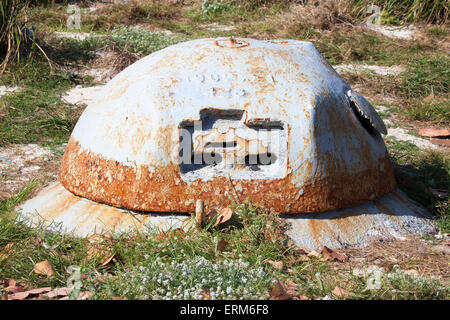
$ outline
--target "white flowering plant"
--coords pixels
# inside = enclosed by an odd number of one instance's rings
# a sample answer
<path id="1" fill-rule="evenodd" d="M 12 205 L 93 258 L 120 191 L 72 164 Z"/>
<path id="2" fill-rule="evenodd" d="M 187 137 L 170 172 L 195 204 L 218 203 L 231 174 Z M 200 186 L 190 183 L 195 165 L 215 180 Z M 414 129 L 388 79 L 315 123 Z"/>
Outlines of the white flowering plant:
<path id="1" fill-rule="evenodd" d="M 113 30 L 111 35 L 112 39 L 117 43 L 125 45 L 130 45 L 129 50 L 134 53 L 138 53 L 146 55 L 169 46 L 187 40 L 183 35 L 173 34 L 167 34 L 163 32 L 153 32 L 148 30 L 129 27 L 121 27 Z"/>
<path id="2" fill-rule="evenodd" d="M 227 1 L 221 0 L 203 0 L 202 2 L 201 9 L 203 14 L 214 14 L 219 13 L 223 11 L 228 8 L 229 4 L 228 5 Z"/>
<path id="3" fill-rule="evenodd" d="M 115 295 L 130 299 L 161 299 L 165 300 L 180 299 L 198 300 L 209 299 L 267 299 L 272 277 L 265 273 L 262 267 L 252 268 L 249 263 L 241 259 L 233 260 L 226 260 L 219 262 L 213 262 L 201 256 L 183 259 L 181 255 L 178 260 L 166 261 L 159 257 L 155 259 L 150 258 L 139 265 L 119 273 L 117 278 L 106 283 L 108 290 Z"/>

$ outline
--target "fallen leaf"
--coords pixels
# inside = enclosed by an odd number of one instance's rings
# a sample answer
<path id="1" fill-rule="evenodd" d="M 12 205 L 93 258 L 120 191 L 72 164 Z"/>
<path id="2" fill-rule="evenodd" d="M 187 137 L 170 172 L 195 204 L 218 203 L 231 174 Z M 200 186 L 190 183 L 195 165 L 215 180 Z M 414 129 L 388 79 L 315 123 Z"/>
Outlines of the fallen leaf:
<path id="1" fill-rule="evenodd" d="M 211 296 L 210 298 L 210 294 L 209 296 L 205 291 L 201 291 L 200 293 L 203 297 L 202 301 L 203 300 L 210 300 Z"/>
<path id="2" fill-rule="evenodd" d="M 287 300 L 291 298 L 293 296 L 289 294 L 288 293 L 280 281 L 276 278 L 273 281 L 273 286 L 269 294 L 271 300 Z"/>
<path id="3" fill-rule="evenodd" d="M 224 209 L 220 210 L 220 213 L 214 225 L 215 226 L 216 226 L 223 223 L 227 222 L 232 216 L 233 211 L 229 208 L 222 208 Z"/>
<path id="4" fill-rule="evenodd" d="M 23 292 L 24 291 L 22 287 L 17 285 L 17 284 L 16 280 L 10 279 L 4 279 L 3 283 L 4 291 L 11 293 Z"/>
<path id="5" fill-rule="evenodd" d="M 349 260 L 348 256 L 342 253 L 340 253 L 329 248 L 325 246 L 323 246 L 322 250 L 323 260 L 326 261 L 330 261 L 337 260 L 341 262 L 345 262 Z"/>
<path id="6" fill-rule="evenodd" d="M 296 288 L 297 287 L 295 283 L 291 280 L 289 279 L 281 282 L 283 286 L 284 287 L 287 294 L 292 296 L 296 296 L 298 294 Z"/>
<path id="7" fill-rule="evenodd" d="M 228 244 L 227 240 L 221 239 L 217 242 L 216 251 L 219 252 L 223 252 L 225 248 Z"/>
<path id="8" fill-rule="evenodd" d="M 274 229 L 273 232 L 270 231 L 266 229 L 265 228 L 264 233 L 265 237 L 270 241 L 283 240 L 284 238 L 284 234 L 282 230 L 278 229 Z"/>
<path id="9" fill-rule="evenodd" d="M 266 259 L 266 260 L 263 261 L 264 264 L 269 264 L 273 266 L 275 268 L 279 270 L 282 270 L 283 268 L 283 262 L 281 261 L 274 261 Z"/>
<path id="10" fill-rule="evenodd" d="M 52 266 L 48 260 L 44 260 L 44 261 L 39 262 L 34 265 L 34 271 L 35 273 L 40 275 L 44 275 L 48 277 L 52 277 L 54 275 L 54 271 Z"/>
<path id="11" fill-rule="evenodd" d="M 87 258 L 88 260 L 97 259 L 104 257 L 108 252 L 105 252 L 105 250 L 103 248 L 96 245 L 89 245 L 87 251 Z"/>
<path id="12" fill-rule="evenodd" d="M 444 129 L 423 128 L 422 128 L 418 132 L 419 135 L 429 137 L 445 137 L 450 135 L 450 130 Z"/>
<path id="13" fill-rule="evenodd" d="M 300 300 L 312 300 L 310 298 L 304 295 L 301 295 L 301 294 L 297 296 L 299 299 Z"/>
<path id="14" fill-rule="evenodd" d="M 88 239 L 88 242 L 92 244 L 95 244 L 102 243 L 106 240 L 105 239 L 102 235 L 98 234 L 93 234 L 95 235 L 91 235 Z"/>
<path id="15" fill-rule="evenodd" d="M 109 279 L 115 279 L 113 280 L 117 279 L 117 276 L 111 275 L 113 274 L 106 273 L 104 274 L 99 275 L 95 278 L 97 282 L 102 283 L 107 283 L 105 282 Z"/>
<path id="16" fill-rule="evenodd" d="M 14 245 L 13 241 L 12 243 L 8 243 L 7 246 L 6 244 L 3 250 L 6 251 L 10 250 Z"/>
<path id="17" fill-rule="evenodd" d="M 215 227 L 226 222 L 231 219 L 233 211 L 229 208 L 223 208 L 211 207 L 206 213 L 203 218 L 203 222 L 204 224 L 208 224 L 211 220 L 215 218 L 215 222 L 214 223 L 211 227 Z"/>
<path id="18" fill-rule="evenodd" d="M 308 248 L 303 246 L 297 246 L 295 249 L 296 253 L 302 254 L 306 254 L 306 255 L 310 253 L 311 251 L 312 250 Z"/>
<path id="19" fill-rule="evenodd" d="M 123 300 L 123 298 L 121 297 L 113 297 L 112 300 Z"/>
<path id="20" fill-rule="evenodd" d="M 321 254 L 314 250 L 313 250 L 306 255 L 309 257 L 319 258 L 321 255 Z"/>
<path id="21" fill-rule="evenodd" d="M 25 291 L 26 292 L 19 292 L 12 294 L 8 295 L 8 300 L 22 300 L 26 299 L 29 295 L 29 293 Z"/>
<path id="22" fill-rule="evenodd" d="M 433 100 L 435 98 L 433 93 L 429 93 L 431 94 L 429 95 L 425 98 L 422 100 L 425 102 L 429 102 Z"/>
<path id="23" fill-rule="evenodd" d="M 20 286 L 9 286 L 4 289 L 4 290 L 9 293 L 13 293 L 24 292 L 24 289 Z"/>
<path id="24" fill-rule="evenodd" d="M 31 237 L 30 239 L 30 243 L 33 243 L 35 245 L 41 245 L 43 243 L 43 239 L 41 237 L 37 236 L 35 237 Z"/>
<path id="25" fill-rule="evenodd" d="M 69 300 L 69 298 L 70 297 L 66 296 L 64 297 L 63 297 L 57 300 Z"/>
<path id="26" fill-rule="evenodd" d="M 93 293 L 90 291 L 83 291 L 85 292 L 81 292 L 78 298 L 78 300 L 85 300 L 93 296 Z"/>
<path id="27" fill-rule="evenodd" d="M 44 288 L 39 288 L 26 291 L 31 295 L 37 295 L 51 291 L 53 289 L 50 287 L 42 287 Z"/>
<path id="28" fill-rule="evenodd" d="M 343 289 L 337 286 L 333 289 L 332 294 L 340 298 L 347 298 L 350 294 L 350 293 Z"/>
<path id="29" fill-rule="evenodd" d="M 103 238 L 106 240 L 113 240 L 113 237 L 111 233 L 110 232 L 107 232 L 103 233 Z"/>
<path id="30" fill-rule="evenodd" d="M 50 298 L 54 298 L 60 296 L 68 296 L 72 292 L 73 288 L 61 287 L 63 288 L 56 288 L 51 291 L 47 293 L 47 297 Z"/>
<path id="31" fill-rule="evenodd" d="M 113 254 L 109 255 L 110 256 L 105 256 L 100 262 L 100 266 L 107 266 L 112 260 L 115 256 L 114 252 Z"/>
<path id="32" fill-rule="evenodd" d="M 24 290 L 20 287 L 15 287 L 22 289 L 19 291 L 13 293 L 15 294 L 9 295 L 8 296 L 8 300 L 23 300 L 29 297 L 30 296 L 38 295 L 51 291 L 51 287 L 47 287 L 34 289 L 26 291 L 22 291 Z"/>
<path id="33" fill-rule="evenodd" d="M 100 266 L 105 266 L 109 264 L 115 256 L 115 254 L 112 249 L 112 248 L 107 245 L 111 243 L 112 237 L 110 234 L 106 233 L 101 235 L 100 234 L 96 234 L 89 237 L 88 240 L 87 260 L 91 260 L 96 259 L 100 260 Z"/>
<path id="34" fill-rule="evenodd" d="M 17 283 L 16 280 L 12 279 L 4 279 L 3 282 L 3 287 L 5 288 L 11 286 L 16 286 Z"/>
<path id="35" fill-rule="evenodd" d="M 3 249 L 1 253 L 0 251 L 0 260 L 4 260 L 8 259 L 10 255 L 14 253 L 15 250 L 13 249 L 14 245 L 14 243 L 8 243 Z"/>
<path id="36" fill-rule="evenodd" d="M 269 230 L 265 229 L 264 232 L 265 237 L 270 241 L 273 241 L 273 237 L 271 232 Z"/>

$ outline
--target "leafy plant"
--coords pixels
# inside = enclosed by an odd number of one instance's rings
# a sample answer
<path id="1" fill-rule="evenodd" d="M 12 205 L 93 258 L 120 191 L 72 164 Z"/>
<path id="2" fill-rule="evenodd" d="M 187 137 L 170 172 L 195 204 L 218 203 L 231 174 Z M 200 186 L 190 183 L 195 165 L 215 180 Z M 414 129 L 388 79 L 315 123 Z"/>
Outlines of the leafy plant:
<path id="1" fill-rule="evenodd" d="M 19 60 L 21 45 L 23 38 L 22 31 L 24 26 L 23 17 L 24 8 L 27 6 L 27 0 L 5 0 L 0 2 L 0 56 L 3 61 L 0 65 L 0 73 L 3 72 L 11 58 L 15 57 Z"/>
<path id="2" fill-rule="evenodd" d="M 177 35 L 169 35 L 164 33 L 158 32 L 152 32 L 147 30 L 135 29 L 137 28 L 122 27 L 113 30 L 112 35 L 112 39 L 118 43 L 132 46 L 128 49 L 132 52 L 137 53 L 141 53 L 146 55 L 158 50 L 162 49 L 168 46 L 179 42 L 185 40 L 185 38 L 181 36 Z"/>
<path id="3" fill-rule="evenodd" d="M 201 7 L 202 11 L 204 14 L 219 13 L 226 9 L 228 5 L 225 1 L 221 0 L 203 0 L 202 3 Z"/>

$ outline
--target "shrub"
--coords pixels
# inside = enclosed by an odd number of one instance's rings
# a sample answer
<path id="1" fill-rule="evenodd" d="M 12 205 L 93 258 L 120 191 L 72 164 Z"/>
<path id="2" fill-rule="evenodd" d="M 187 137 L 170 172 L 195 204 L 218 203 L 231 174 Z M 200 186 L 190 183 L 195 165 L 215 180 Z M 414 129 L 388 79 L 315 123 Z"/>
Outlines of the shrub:
<path id="1" fill-rule="evenodd" d="M 2 61 L 0 65 L 0 73 L 2 73 L 10 59 L 14 57 L 19 57 L 22 38 L 22 32 L 24 24 L 21 18 L 23 14 L 24 9 L 27 5 L 28 0 L 2 0 L 0 3 L 0 57 Z"/>
<path id="2" fill-rule="evenodd" d="M 134 53 L 139 53 L 147 55 L 155 51 L 159 50 L 176 43 L 186 40 L 183 36 L 166 34 L 162 32 L 152 32 L 144 29 L 140 29 L 128 27 L 122 27 L 113 30 L 112 35 L 112 39 L 118 43 L 126 45 L 131 45 L 130 51 Z"/>

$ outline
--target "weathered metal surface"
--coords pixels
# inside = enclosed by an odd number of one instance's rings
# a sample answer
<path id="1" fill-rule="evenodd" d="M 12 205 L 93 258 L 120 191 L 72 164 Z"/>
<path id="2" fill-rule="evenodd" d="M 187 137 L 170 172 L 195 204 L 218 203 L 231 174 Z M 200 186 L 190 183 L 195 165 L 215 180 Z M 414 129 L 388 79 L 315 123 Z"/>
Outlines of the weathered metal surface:
<path id="1" fill-rule="evenodd" d="M 434 232 L 435 228 L 431 220 L 424 209 L 414 204 L 398 189 L 378 199 L 354 207 L 321 213 L 317 213 L 298 215 L 280 215 L 287 223 L 286 233 L 296 244 L 319 250 L 323 244 L 331 248 L 354 247 L 362 247 L 368 245 L 371 240 L 378 238 L 400 238 L 408 234 L 424 234 Z M 40 192 L 36 197 L 25 202 L 19 209 L 22 213 L 20 218 L 33 224 L 43 223 L 55 230 L 72 233 L 76 236 L 87 236 L 95 233 L 108 232 L 116 233 L 137 230 L 143 231 L 154 230 L 166 230 L 170 228 L 188 228 L 193 226 L 191 217 L 182 215 L 133 212 L 94 202 L 74 195 L 65 189 L 60 183 L 56 182 Z"/>
<path id="2" fill-rule="evenodd" d="M 351 88 L 332 68 L 311 43 L 291 40 L 273 41 L 222 38 L 197 40 L 174 45 L 143 58 L 123 71 L 108 83 L 103 90 L 82 114 L 73 132 L 64 155 L 59 176 L 64 187 L 75 194 L 98 202 L 129 209 L 164 212 L 193 212 L 196 199 L 204 200 L 207 205 L 225 205 L 237 198 L 269 207 L 281 213 L 298 213 L 319 212 L 351 206 L 380 197 L 393 189 L 395 184 L 393 170 L 382 138 L 378 121 L 374 123 L 376 131 L 362 123 L 347 94 Z M 186 165 L 179 162 L 183 156 L 207 156 L 208 154 L 219 159 L 213 164 Z M 180 152 L 180 146 L 186 132 L 191 133 L 193 154 Z M 203 128 L 197 129 L 195 125 L 200 120 Z M 252 157 L 256 159 L 256 164 L 248 163 Z M 259 159 L 269 159 L 267 164 Z"/>
<path id="3" fill-rule="evenodd" d="M 387 134 L 387 129 L 384 124 L 382 120 L 379 116 L 376 111 L 373 107 L 362 95 L 357 92 L 353 90 L 349 90 L 347 93 L 350 99 L 354 104 L 359 114 L 370 122 L 370 125 L 374 127 L 378 131 L 383 134 Z"/>

